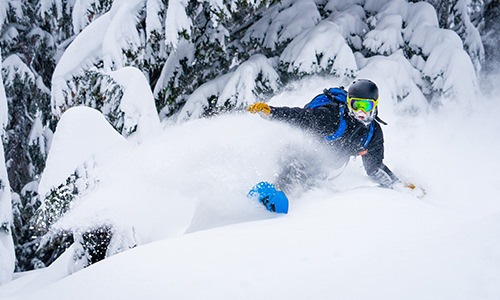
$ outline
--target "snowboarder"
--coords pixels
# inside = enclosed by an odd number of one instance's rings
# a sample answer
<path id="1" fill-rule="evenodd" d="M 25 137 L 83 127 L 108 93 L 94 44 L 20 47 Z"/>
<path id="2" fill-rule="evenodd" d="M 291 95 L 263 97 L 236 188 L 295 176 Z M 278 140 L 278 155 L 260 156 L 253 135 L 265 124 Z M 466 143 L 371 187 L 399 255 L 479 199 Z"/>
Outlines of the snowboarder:
<path id="1" fill-rule="evenodd" d="M 364 167 L 369 177 L 384 187 L 391 188 L 403 188 L 415 189 L 415 185 L 408 183 L 402 183 L 394 173 L 383 163 L 384 155 L 384 142 L 382 130 L 379 122 L 384 123 L 377 117 L 379 92 L 377 85 L 368 79 L 356 79 L 349 87 L 346 95 L 343 89 L 335 88 L 334 90 L 343 92 L 344 98 L 339 101 L 329 101 L 316 107 L 308 105 L 304 108 L 294 107 L 273 107 L 261 101 L 250 105 L 247 110 L 252 113 L 257 113 L 266 118 L 283 121 L 298 126 L 303 129 L 313 132 L 334 148 L 337 154 L 335 158 L 342 164 L 347 164 L 351 156 L 361 156 Z M 328 92 L 331 90 L 324 90 L 328 97 L 332 98 L 337 95 Z"/>

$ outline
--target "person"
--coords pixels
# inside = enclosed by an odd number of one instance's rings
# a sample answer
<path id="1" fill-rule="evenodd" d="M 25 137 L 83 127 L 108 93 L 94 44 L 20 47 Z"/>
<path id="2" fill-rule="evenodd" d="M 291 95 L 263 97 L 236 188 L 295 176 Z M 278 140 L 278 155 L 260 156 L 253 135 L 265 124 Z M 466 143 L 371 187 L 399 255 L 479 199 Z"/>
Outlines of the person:
<path id="1" fill-rule="evenodd" d="M 382 129 L 379 122 L 384 122 L 377 118 L 379 93 L 378 87 L 373 81 L 366 79 L 357 79 L 350 84 L 347 91 L 346 105 L 337 101 L 333 101 L 315 108 L 283 107 L 274 107 L 262 102 L 253 103 L 246 109 L 251 113 L 258 113 L 266 118 L 285 122 L 315 133 L 333 148 L 336 154 L 334 157 L 342 164 L 347 164 L 350 158 L 354 156 L 361 156 L 364 168 L 368 176 L 381 186 L 386 188 L 403 187 L 415 189 L 415 185 L 408 183 L 403 183 L 384 163 L 384 141 Z"/>

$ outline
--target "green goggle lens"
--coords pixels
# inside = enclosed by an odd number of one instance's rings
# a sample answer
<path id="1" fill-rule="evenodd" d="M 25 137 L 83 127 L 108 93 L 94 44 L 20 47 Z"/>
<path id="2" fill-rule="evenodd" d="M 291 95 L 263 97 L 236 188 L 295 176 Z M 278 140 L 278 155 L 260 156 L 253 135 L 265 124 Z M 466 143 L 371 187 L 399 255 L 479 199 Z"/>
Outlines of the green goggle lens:
<path id="1" fill-rule="evenodd" d="M 349 104 L 351 108 L 355 111 L 363 110 L 364 112 L 368 113 L 370 112 L 376 107 L 377 101 L 372 99 L 349 98 Z"/>

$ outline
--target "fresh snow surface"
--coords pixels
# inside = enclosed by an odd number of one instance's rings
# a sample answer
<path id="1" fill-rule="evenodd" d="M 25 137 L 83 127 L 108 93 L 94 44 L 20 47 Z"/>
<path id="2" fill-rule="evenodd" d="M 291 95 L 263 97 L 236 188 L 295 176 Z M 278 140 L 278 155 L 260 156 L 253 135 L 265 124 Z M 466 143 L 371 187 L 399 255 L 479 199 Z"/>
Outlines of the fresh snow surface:
<path id="1" fill-rule="evenodd" d="M 138 247 L 115 255 L 70 275 L 72 255 L 69 250 L 48 268 L 15 275 L 16 279 L 0 287 L 1 299 L 255 299 L 464 299 L 500 299 L 500 208 L 498 178 L 500 160 L 494 151 L 500 147 L 498 114 L 491 108 L 498 104 L 499 98 L 483 97 L 480 105 L 468 110 L 450 105 L 438 112 L 414 117 L 397 109 L 381 98 L 381 117 L 390 123 L 384 130 L 386 145 L 386 164 L 401 177 L 425 188 L 428 194 L 422 200 L 411 194 L 376 187 L 365 175 L 360 159 L 351 162 L 341 175 L 335 178 L 327 162 L 332 159 L 307 134 L 282 124 L 245 113 L 238 113 L 173 125 L 166 125 L 160 135 L 137 145 L 128 145 L 115 156 L 97 164 L 98 188 L 87 197 L 79 200 L 58 226 L 81 229 L 105 221 L 125 231 L 132 228 Z M 261 180 L 274 180 L 277 173 L 294 156 L 305 157 L 317 176 L 309 189 L 297 187 L 289 193 L 291 211 L 286 215 L 274 215 L 244 196 L 251 186 Z M 330 80 L 315 77 L 292 85 L 269 101 L 273 105 L 301 106 L 324 88 L 336 84 Z"/>

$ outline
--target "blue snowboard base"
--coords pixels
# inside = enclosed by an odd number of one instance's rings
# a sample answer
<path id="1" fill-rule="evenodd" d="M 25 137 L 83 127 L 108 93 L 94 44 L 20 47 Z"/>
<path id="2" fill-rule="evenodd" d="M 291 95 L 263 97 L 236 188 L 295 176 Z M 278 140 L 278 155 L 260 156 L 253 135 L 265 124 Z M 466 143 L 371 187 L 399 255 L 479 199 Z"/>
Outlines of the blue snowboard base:
<path id="1" fill-rule="evenodd" d="M 289 202 L 284 192 L 277 190 L 274 185 L 268 182 L 260 182 L 251 188 L 248 194 L 248 198 L 256 199 L 265 206 L 267 210 L 277 213 L 282 213 L 286 214 L 288 211 Z"/>

